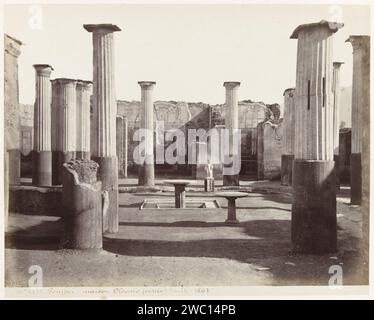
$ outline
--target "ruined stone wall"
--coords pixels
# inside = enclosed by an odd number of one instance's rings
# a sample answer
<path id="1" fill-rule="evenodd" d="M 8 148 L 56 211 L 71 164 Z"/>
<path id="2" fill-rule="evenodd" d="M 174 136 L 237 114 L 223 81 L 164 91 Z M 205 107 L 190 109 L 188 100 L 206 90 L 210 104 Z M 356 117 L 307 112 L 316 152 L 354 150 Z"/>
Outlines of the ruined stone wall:
<path id="1" fill-rule="evenodd" d="M 217 125 L 225 125 L 225 104 L 211 105 L 200 102 L 196 103 L 169 101 L 157 101 L 154 103 L 155 123 L 155 148 L 158 148 L 163 141 L 163 148 L 167 148 L 173 141 L 164 141 L 159 134 L 162 130 L 167 131 L 171 131 L 175 129 L 179 129 L 186 133 L 188 129 L 197 129 L 202 128 L 208 130 Z M 239 127 L 242 131 L 242 155 L 244 168 L 241 172 L 252 171 L 256 170 L 250 166 L 255 165 L 257 152 L 257 128 L 258 123 L 268 120 L 279 119 L 280 113 L 280 108 L 278 104 L 267 105 L 261 102 L 253 102 L 249 100 L 239 102 Z M 129 168 L 134 167 L 133 158 L 133 152 L 138 142 L 132 141 L 133 134 L 140 124 L 140 102 L 136 101 L 117 101 L 117 114 L 126 117 L 128 122 L 128 135 L 129 139 L 128 154 Z M 168 166 L 156 165 L 156 171 L 161 168 L 166 170 Z M 180 166 L 172 166 L 174 171 L 180 169 Z"/>
<path id="2" fill-rule="evenodd" d="M 33 106 L 28 104 L 20 104 L 20 110 L 19 108 L 20 114 L 20 123 L 21 137 L 20 146 L 21 152 L 23 156 L 27 156 L 32 150 L 33 146 L 33 129 L 34 113 Z"/>
<path id="3" fill-rule="evenodd" d="M 19 96 L 18 73 L 18 57 L 20 54 L 20 50 L 21 42 L 5 34 L 4 39 L 4 99 L 5 141 L 5 146 L 7 150 L 16 149 L 20 150 L 20 128 L 19 105 Z"/>
<path id="4" fill-rule="evenodd" d="M 257 128 L 258 140 L 258 152 L 257 156 L 258 172 L 258 180 L 272 180 L 280 178 L 281 170 L 282 141 L 283 129 L 283 121 L 281 120 L 274 123 L 267 121 L 259 124 Z"/>

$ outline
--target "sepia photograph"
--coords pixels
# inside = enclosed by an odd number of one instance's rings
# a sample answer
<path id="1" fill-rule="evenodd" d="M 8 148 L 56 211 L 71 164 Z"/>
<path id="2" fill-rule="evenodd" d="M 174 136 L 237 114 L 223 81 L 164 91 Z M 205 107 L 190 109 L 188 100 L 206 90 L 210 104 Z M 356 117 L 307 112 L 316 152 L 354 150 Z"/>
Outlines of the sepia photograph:
<path id="1" fill-rule="evenodd" d="M 328 294 L 344 294 L 345 290 L 369 294 L 370 184 L 370 39 L 372 27 L 371 4 L 327 1 L 297 3 L 236 1 L 165 3 L 161 1 L 101 3 L 92 1 L 29 3 L 2 3 L 3 37 L 3 173 L 4 289 L 5 297 L 76 297 L 251 296 L 282 295 L 292 290 L 294 295 L 311 293 L 315 289 Z"/>

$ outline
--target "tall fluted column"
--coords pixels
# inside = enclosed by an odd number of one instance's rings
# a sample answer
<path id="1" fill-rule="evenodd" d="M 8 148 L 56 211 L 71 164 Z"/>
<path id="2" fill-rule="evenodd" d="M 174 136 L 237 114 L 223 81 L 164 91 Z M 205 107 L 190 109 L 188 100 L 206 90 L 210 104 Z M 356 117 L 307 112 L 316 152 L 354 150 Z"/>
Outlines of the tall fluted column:
<path id="1" fill-rule="evenodd" d="M 336 182 L 337 192 L 341 191 L 340 190 L 340 181 L 339 158 L 339 137 L 340 119 L 339 114 L 340 110 L 340 90 L 341 92 L 340 83 L 340 68 L 343 62 L 333 62 L 333 78 L 332 82 L 333 88 L 333 131 L 334 136 L 333 137 L 334 157 L 336 177 Z"/>
<path id="2" fill-rule="evenodd" d="M 366 119 L 369 119 L 370 91 L 370 75 L 369 71 L 370 67 L 370 36 L 350 36 L 347 42 L 351 42 L 353 49 L 353 69 L 352 92 L 352 121 L 351 156 L 351 204 L 360 205 L 362 200 L 362 184 L 363 180 L 362 173 L 362 152 L 364 147 L 368 149 L 368 144 L 363 144 L 363 138 L 365 134 L 369 136 L 369 129 L 363 124 Z M 368 176 L 369 166 L 365 170 L 365 175 Z"/>
<path id="3" fill-rule="evenodd" d="M 109 24 L 87 24 L 83 26 L 88 32 L 93 32 L 93 115 L 94 126 L 98 129 L 94 133 L 97 138 L 97 148 L 92 149 L 92 159 L 99 163 L 98 177 L 102 182 L 102 187 L 107 196 L 108 206 L 103 215 L 103 230 L 113 233 L 118 232 L 118 163 L 116 153 L 116 123 L 117 105 L 115 93 L 114 60 L 114 43 L 113 32 L 122 30 L 115 25 Z"/>
<path id="4" fill-rule="evenodd" d="M 92 82 L 88 81 L 78 80 L 76 87 L 76 133 L 77 131 L 76 140 L 76 158 L 86 159 L 89 160 L 90 158 L 90 99 L 92 92 Z"/>
<path id="5" fill-rule="evenodd" d="M 295 126 L 295 105 L 294 100 L 295 88 L 289 88 L 284 91 L 284 103 L 283 126 L 282 153 L 281 164 L 281 184 L 289 186 L 292 185 L 292 168 L 294 157 Z"/>
<path id="6" fill-rule="evenodd" d="M 141 86 L 141 105 L 142 111 L 140 128 L 145 130 L 145 139 L 144 144 L 145 148 L 144 153 L 144 162 L 140 165 L 139 170 L 139 185 L 148 186 L 154 186 L 155 181 L 154 164 L 154 119 L 153 115 L 154 111 L 153 100 L 153 89 L 156 83 L 151 81 L 142 81 L 137 83 Z"/>
<path id="7" fill-rule="evenodd" d="M 228 141 L 229 145 L 224 147 L 229 149 L 225 151 L 225 156 L 224 171 L 226 171 L 223 176 L 223 186 L 239 186 L 239 173 L 234 169 L 236 164 L 240 163 L 240 157 L 239 150 L 236 149 L 236 144 L 234 143 L 235 137 L 238 133 L 238 89 L 240 85 L 240 82 L 225 82 L 224 86 L 226 90 L 226 109 L 225 124 L 225 128 L 229 130 L 229 139 Z M 231 159 L 233 161 L 232 163 L 227 159 Z M 231 172 L 233 174 L 227 174 L 227 172 Z M 228 170 L 226 169 L 231 168 Z"/>
<path id="8" fill-rule="evenodd" d="M 36 64 L 34 66 L 36 73 L 36 98 L 34 108 L 34 143 L 32 163 L 32 184 L 38 186 L 52 186 L 52 166 L 51 143 L 51 87 L 50 76 L 53 69 L 50 65 L 44 64 Z"/>
<path id="9" fill-rule="evenodd" d="M 77 114 L 76 109 L 76 79 L 59 78 L 52 80 L 52 91 L 53 95 L 52 104 L 52 109 L 54 113 L 52 116 L 52 143 L 53 141 L 52 147 L 53 153 L 52 157 L 53 161 L 52 172 L 52 181 L 54 185 L 62 185 L 62 176 L 63 164 L 71 160 L 75 155 L 77 131 L 76 118 Z"/>
<path id="10" fill-rule="evenodd" d="M 295 122 L 296 126 L 295 145 L 295 158 L 293 166 L 293 179 L 292 183 L 293 191 L 292 218 L 292 243 L 294 251 L 309 253 L 324 253 L 336 251 L 337 239 L 336 198 L 336 190 L 335 167 L 333 159 L 334 148 L 333 139 L 334 135 L 333 126 L 332 76 L 333 72 L 332 57 L 332 35 L 344 25 L 337 23 L 332 23 L 326 21 L 298 26 L 290 37 L 298 40 L 296 85 L 295 96 Z"/>

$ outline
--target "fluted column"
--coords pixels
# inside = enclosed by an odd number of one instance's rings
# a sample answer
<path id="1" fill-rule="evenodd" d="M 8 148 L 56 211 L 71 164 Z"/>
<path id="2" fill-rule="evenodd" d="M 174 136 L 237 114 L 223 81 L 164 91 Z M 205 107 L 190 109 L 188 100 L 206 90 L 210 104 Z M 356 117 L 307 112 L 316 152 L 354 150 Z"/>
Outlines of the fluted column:
<path id="1" fill-rule="evenodd" d="M 295 105 L 294 100 L 295 88 L 289 88 L 284 91 L 284 103 L 283 126 L 282 151 L 281 166 L 281 184 L 290 186 L 292 183 L 292 168 L 294 157 L 295 126 Z"/>
<path id="2" fill-rule="evenodd" d="M 92 92 L 92 82 L 88 81 L 78 80 L 76 87 L 76 129 L 77 133 L 76 138 L 76 158 L 86 159 L 89 160 L 90 158 L 90 99 Z"/>
<path id="3" fill-rule="evenodd" d="M 92 151 L 91 157 L 99 164 L 98 176 L 102 182 L 102 186 L 107 195 L 108 207 L 103 214 L 103 230 L 113 233 L 118 232 L 118 163 L 116 153 L 116 122 L 117 106 L 115 92 L 114 61 L 114 41 L 113 32 L 122 30 L 115 25 L 109 24 L 87 24 L 83 26 L 88 32 L 92 32 L 93 36 L 93 114 L 94 127 L 98 129 L 94 133 L 98 145 Z"/>
<path id="4" fill-rule="evenodd" d="M 343 62 L 333 62 L 333 78 L 332 83 L 333 89 L 333 135 L 334 133 L 333 139 L 334 157 L 336 177 L 336 182 L 337 192 L 341 191 L 340 190 L 340 181 L 339 158 L 339 139 L 340 119 L 339 115 L 340 111 L 340 90 L 341 92 L 340 83 L 340 68 Z"/>
<path id="5" fill-rule="evenodd" d="M 362 173 L 362 152 L 364 147 L 368 148 L 368 143 L 363 144 L 363 138 L 365 134 L 369 137 L 369 127 L 364 126 L 365 120 L 369 119 L 370 93 L 370 75 L 369 71 L 370 67 L 370 36 L 351 36 L 346 41 L 351 43 L 353 48 L 353 69 L 352 92 L 352 125 L 351 148 L 351 204 L 360 205 L 362 200 L 362 184 L 363 180 Z M 365 170 L 365 175 L 368 175 L 368 166 Z"/>
<path id="6" fill-rule="evenodd" d="M 293 166 L 293 173 L 292 238 L 292 243 L 294 251 L 309 253 L 324 253 L 336 251 L 337 239 L 336 200 L 336 190 L 335 167 L 333 159 L 334 150 L 332 77 L 333 73 L 332 56 L 332 35 L 344 25 L 325 21 L 302 25 L 296 28 L 290 38 L 298 39 L 297 56 L 297 68 L 295 98 L 295 122 L 296 126 L 295 145 L 295 158 Z"/>
<path id="7" fill-rule="evenodd" d="M 145 130 L 145 139 L 144 144 L 145 148 L 144 153 L 144 162 L 140 165 L 139 170 L 139 185 L 148 186 L 154 186 L 155 175 L 154 170 L 154 120 L 153 113 L 154 115 L 153 96 L 153 89 L 156 83 L 151 81 L 142 81 L 137 83 L 141 86 L 141 107 L 142 111 L 140 128 Z"/>
<path id="8" fill-rule="evenodd" d="M 52 147 L 53 153 L 52 157 L 53 161 L 52 172 L 52 180 L 54 185 L 62 185 L 62 176 L 63 164 L 71 160 L 75 155 L 76 147 L 77 127 L 76 123 L 77 111 L 76 85 L 77 81 L 75 79 L 59 78 L 52 80 L 52 91 L 53 95 L 52 104 L 52 109 L 54 113 L 52 116 L 52 123 L 54 124 L 52 128 Z"/>
<path id="9" fill-rule="evenodd" d="M 239 173 L 234 168 L 236 163 L 240 163 L 240 157 L 239 150 L 236 149 L 236 145 L 234 142 L 234 138 L 238 133 L 238 125 L 239 121 L 238 116 L 238 89 L 240 85 L 240 82 L 225 82 L 224 86 L 226 90 L 226 106 L 225 123 L 225 127 L 228 131 L 229 135 L 228 146 L 225 146 L 226 149 L 225 154 L 223 182 L 223 186 L 239 186 Z M 233 163 L 229 163 L 232 159 Z"/>
<path id="10" fill-rule="evenodd" d="M 51 87 L 50 76 L 53 69 L 50 65 L 44 64 L 36 64 L 34 66 L 36 73 L 36 98 L 34 108 L 34 143 L 32 165 L 32 184 L 38 186 L 52 186 L 52 166 L 51 143 Z"/>

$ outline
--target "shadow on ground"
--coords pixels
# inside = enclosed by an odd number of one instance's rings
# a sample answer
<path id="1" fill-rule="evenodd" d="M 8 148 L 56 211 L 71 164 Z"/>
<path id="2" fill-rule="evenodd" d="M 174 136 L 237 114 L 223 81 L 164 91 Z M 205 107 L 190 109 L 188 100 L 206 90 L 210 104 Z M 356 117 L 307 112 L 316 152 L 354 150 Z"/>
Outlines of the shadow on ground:
<path id="1" fill-rule="evenodd" d="M 62 236 L 63 228 L 61 219 L 54 221 L 44 221 L 36 225 L 30 226 L 24 229 L 21 229 L 5 233 L 5 248 L 9 249 L 32 250 L 43 250 L 51 251 L 60 249 L 60 240 Z"/>

